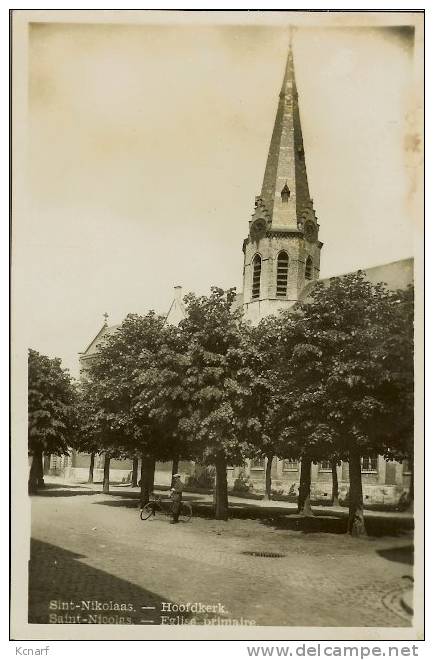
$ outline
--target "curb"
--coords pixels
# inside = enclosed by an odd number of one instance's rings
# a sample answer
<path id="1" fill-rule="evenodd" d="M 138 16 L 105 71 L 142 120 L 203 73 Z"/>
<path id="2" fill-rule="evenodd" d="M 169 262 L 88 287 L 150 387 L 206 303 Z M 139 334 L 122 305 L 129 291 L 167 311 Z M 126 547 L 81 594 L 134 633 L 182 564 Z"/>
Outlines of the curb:
<path id="1" fill-rule="evenodd" d="M 400 604 L 404 611 L 411 616 L 415 615 L 414 614 L 413 605 L 413 589 L 407 589 L 402 595 L 400 599 Z"/>

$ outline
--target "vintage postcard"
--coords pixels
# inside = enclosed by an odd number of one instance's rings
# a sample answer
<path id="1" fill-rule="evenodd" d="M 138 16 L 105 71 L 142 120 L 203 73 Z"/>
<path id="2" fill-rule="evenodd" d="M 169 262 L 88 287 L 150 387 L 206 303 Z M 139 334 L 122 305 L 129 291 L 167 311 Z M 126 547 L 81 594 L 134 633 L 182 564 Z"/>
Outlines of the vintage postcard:
<path id="1" fill-rule="evenodd" d="M 152 639 L 318 639 L 423 639 L 423 450 L 423 140 L 424 12 L 378 11 L 277 11 L 13 10 L 12 15 L 12 575 L 11 636 L 15 640 Z"/>

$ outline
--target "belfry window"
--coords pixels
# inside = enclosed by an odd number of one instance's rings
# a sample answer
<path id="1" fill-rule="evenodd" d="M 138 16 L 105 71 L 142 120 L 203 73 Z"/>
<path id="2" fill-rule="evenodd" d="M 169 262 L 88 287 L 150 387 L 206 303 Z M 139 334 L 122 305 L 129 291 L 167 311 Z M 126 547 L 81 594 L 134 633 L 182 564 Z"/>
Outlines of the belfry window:
<path id="1" fill-rule="evenodd" d="M 287 293 L 288 267 L 289 261 L 288 254 L 283 251 L 279 253 L 277 261 L 277 276 L 276 297 L 286 297 Z"/>
<path id="2" fill-rule="evenodd" d="M 305 279 L 310 280 L 312 279 L 313 275 L 313 264 L 312 259 L 309 255 L 306 260 L 305 273 Z"/>
<path id="3" fill-rule="evenodd" d="M 260 295 L 260 289 L 261 267 L 261 257 L 257 254 L 254 258 L 252 263 L 253 267 L 252 284 L 252 299 L 258 299 Z"/>

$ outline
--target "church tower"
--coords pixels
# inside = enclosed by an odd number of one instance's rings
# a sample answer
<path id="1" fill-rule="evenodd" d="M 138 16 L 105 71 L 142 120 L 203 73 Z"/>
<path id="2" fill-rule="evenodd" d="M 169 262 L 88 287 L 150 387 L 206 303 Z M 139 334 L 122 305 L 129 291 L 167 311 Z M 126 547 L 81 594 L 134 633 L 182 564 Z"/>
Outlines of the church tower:
<path id="1" fill-rule="evenodd" d="M 244 260 L 243 279 L 243 303 L 245 318 L 255 323 L 262 318 L 283 308 L 291 308 L 298 299 L 305 285 L 319 278 L 321 243 L 318 239 L 319 228 L 309 191 L 294 69 L 292 49 L 290 45 L 263 181 L 261 195 L 255 198 L 255 209 L 249 224 L 249 235 L 243 243 Z"/>

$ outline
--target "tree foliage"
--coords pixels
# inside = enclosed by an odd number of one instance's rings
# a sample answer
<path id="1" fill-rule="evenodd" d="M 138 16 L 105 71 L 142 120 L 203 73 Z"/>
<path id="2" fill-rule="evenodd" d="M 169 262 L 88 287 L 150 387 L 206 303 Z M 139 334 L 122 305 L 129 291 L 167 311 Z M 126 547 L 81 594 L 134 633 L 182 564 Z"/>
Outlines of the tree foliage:
<path id="1" fill-rule="evenodd" d="M 62 369 L 60 358 L 50 358 L 30 348 L 28 358 L 28 443 L 29 453 L 41 452 L 58 455 L 67 454 L 68 448 L 73 441 L 77 428 L 76 405 L 76 388 L 67 370 Z"/>
<path id="2" fill-rule="evenodd" d="M 118 331 L 105 340 L 82 386 L 83 446 L 115 455 L 148 456 L 154 461 L 182 457 L 217 467 L 216 516 L 227 518 L 226 464 L 243 465 L 246 458 L 260 456 L 285 458 L 302 461 L 307 486 L 302 497 L 308 497 L 311 461 L 350 462 L 352 504 L 350 508 L 350 526 L 363 530 L 360 457 L 380 454 L 399 460 L 412 454 L 413 410 L 413 290 L 391 292 L 382 284 L 370 284 L 360 272 L 316 284 L 308 299 L 288 311 L 266 318 L 255 328 L 243 322 L 241 310 L 235 306 L 235 289 L 224 291 L 214 286 L 209 296 L 186 295 L 186 317 L 177 328 L 166 325 L 163 318 L 152 313 L 128 316 Z"/>
<path id="3" fill-rule="evenodd" d="M 233 307 L 235 296 L 234 288 L 227 291 L 213 287 L 210 296 L 197 296 L 190 294 L 185 298 L 187 315 L 180 325 L 181 332 L 185 335 L 187 344 L 186 367 L 184 385 L 190 404 L 188 415 L 184 417 L 181 424 L 183 433 L 198 447 L 198 456 L 204 464 L 214 463 L 217 457 L 223 455 L 225 459 L 233 464 L 240 464 L 248 451 L 249 430 L 252 424 L 245 414 L 245 406 L 250 394 L 251 371 L 246 363 L 243 347 L 243 329 L 241 325 L 241 312 Z"/>
<path id="4" fill-rule="evenodd" d="M 100 346 L 97 358 L 83 378 L 82 393 L 83 406 L 87 411 L 83 438 L 85 443 L 90 442 L 90 446 L 97 446 L 100 452 L 108 453 L 112 456 L 128 456 L 145 452 L 159 457 L 167 451 L 159 435 L 155 433 L 149 414 L 149 410 L 142 400 L 140 380 L 142 374 L 161 344 L 162 339 L 164 319 L 151 312 L 144 316 L 129 315 L 115 333 L 107 337 Z"/>
<path id="5" fill-rule="evenodd" d="M 412 291 L 394 293 L 390 291 L 381 283 L 375 285 L 368 282 L 362 272 L 331 279 L 328 286 L 318 282 L 308 301 L 298 305 L 294 314 L 281 313 L 283 358 L 279 372 L 279 395 L 281 405 L 276 408 L 281 423 L 280 440 L 291 454 L 298 445 L 300 457 L 315 461 L 324 460 L 349 460 L 352 479 L 350 506 L 350 529 L 354 526 L 363 534 L 360 464 L 361 457 L 381 454 L 389 458 L 401 458 L 412 442 L 413 381 L 412 320 Z"/>
<path id="6" fill-rule="evenodd" d="M 43 485 L 43 471 L 42 460 L 43 452 L 47 455 L 53 454 L 57 455 L 68 454 L 68 449 L 74 442 L 77 431 L 77 399 L 75 386 L 67 370 L 61 368 L 61 359 L 48 357 L 30 348 L 28 356 L 28 452 L 33 457 L 29 477 L 29 492 L 34 492 L 38 487 Z"/>

